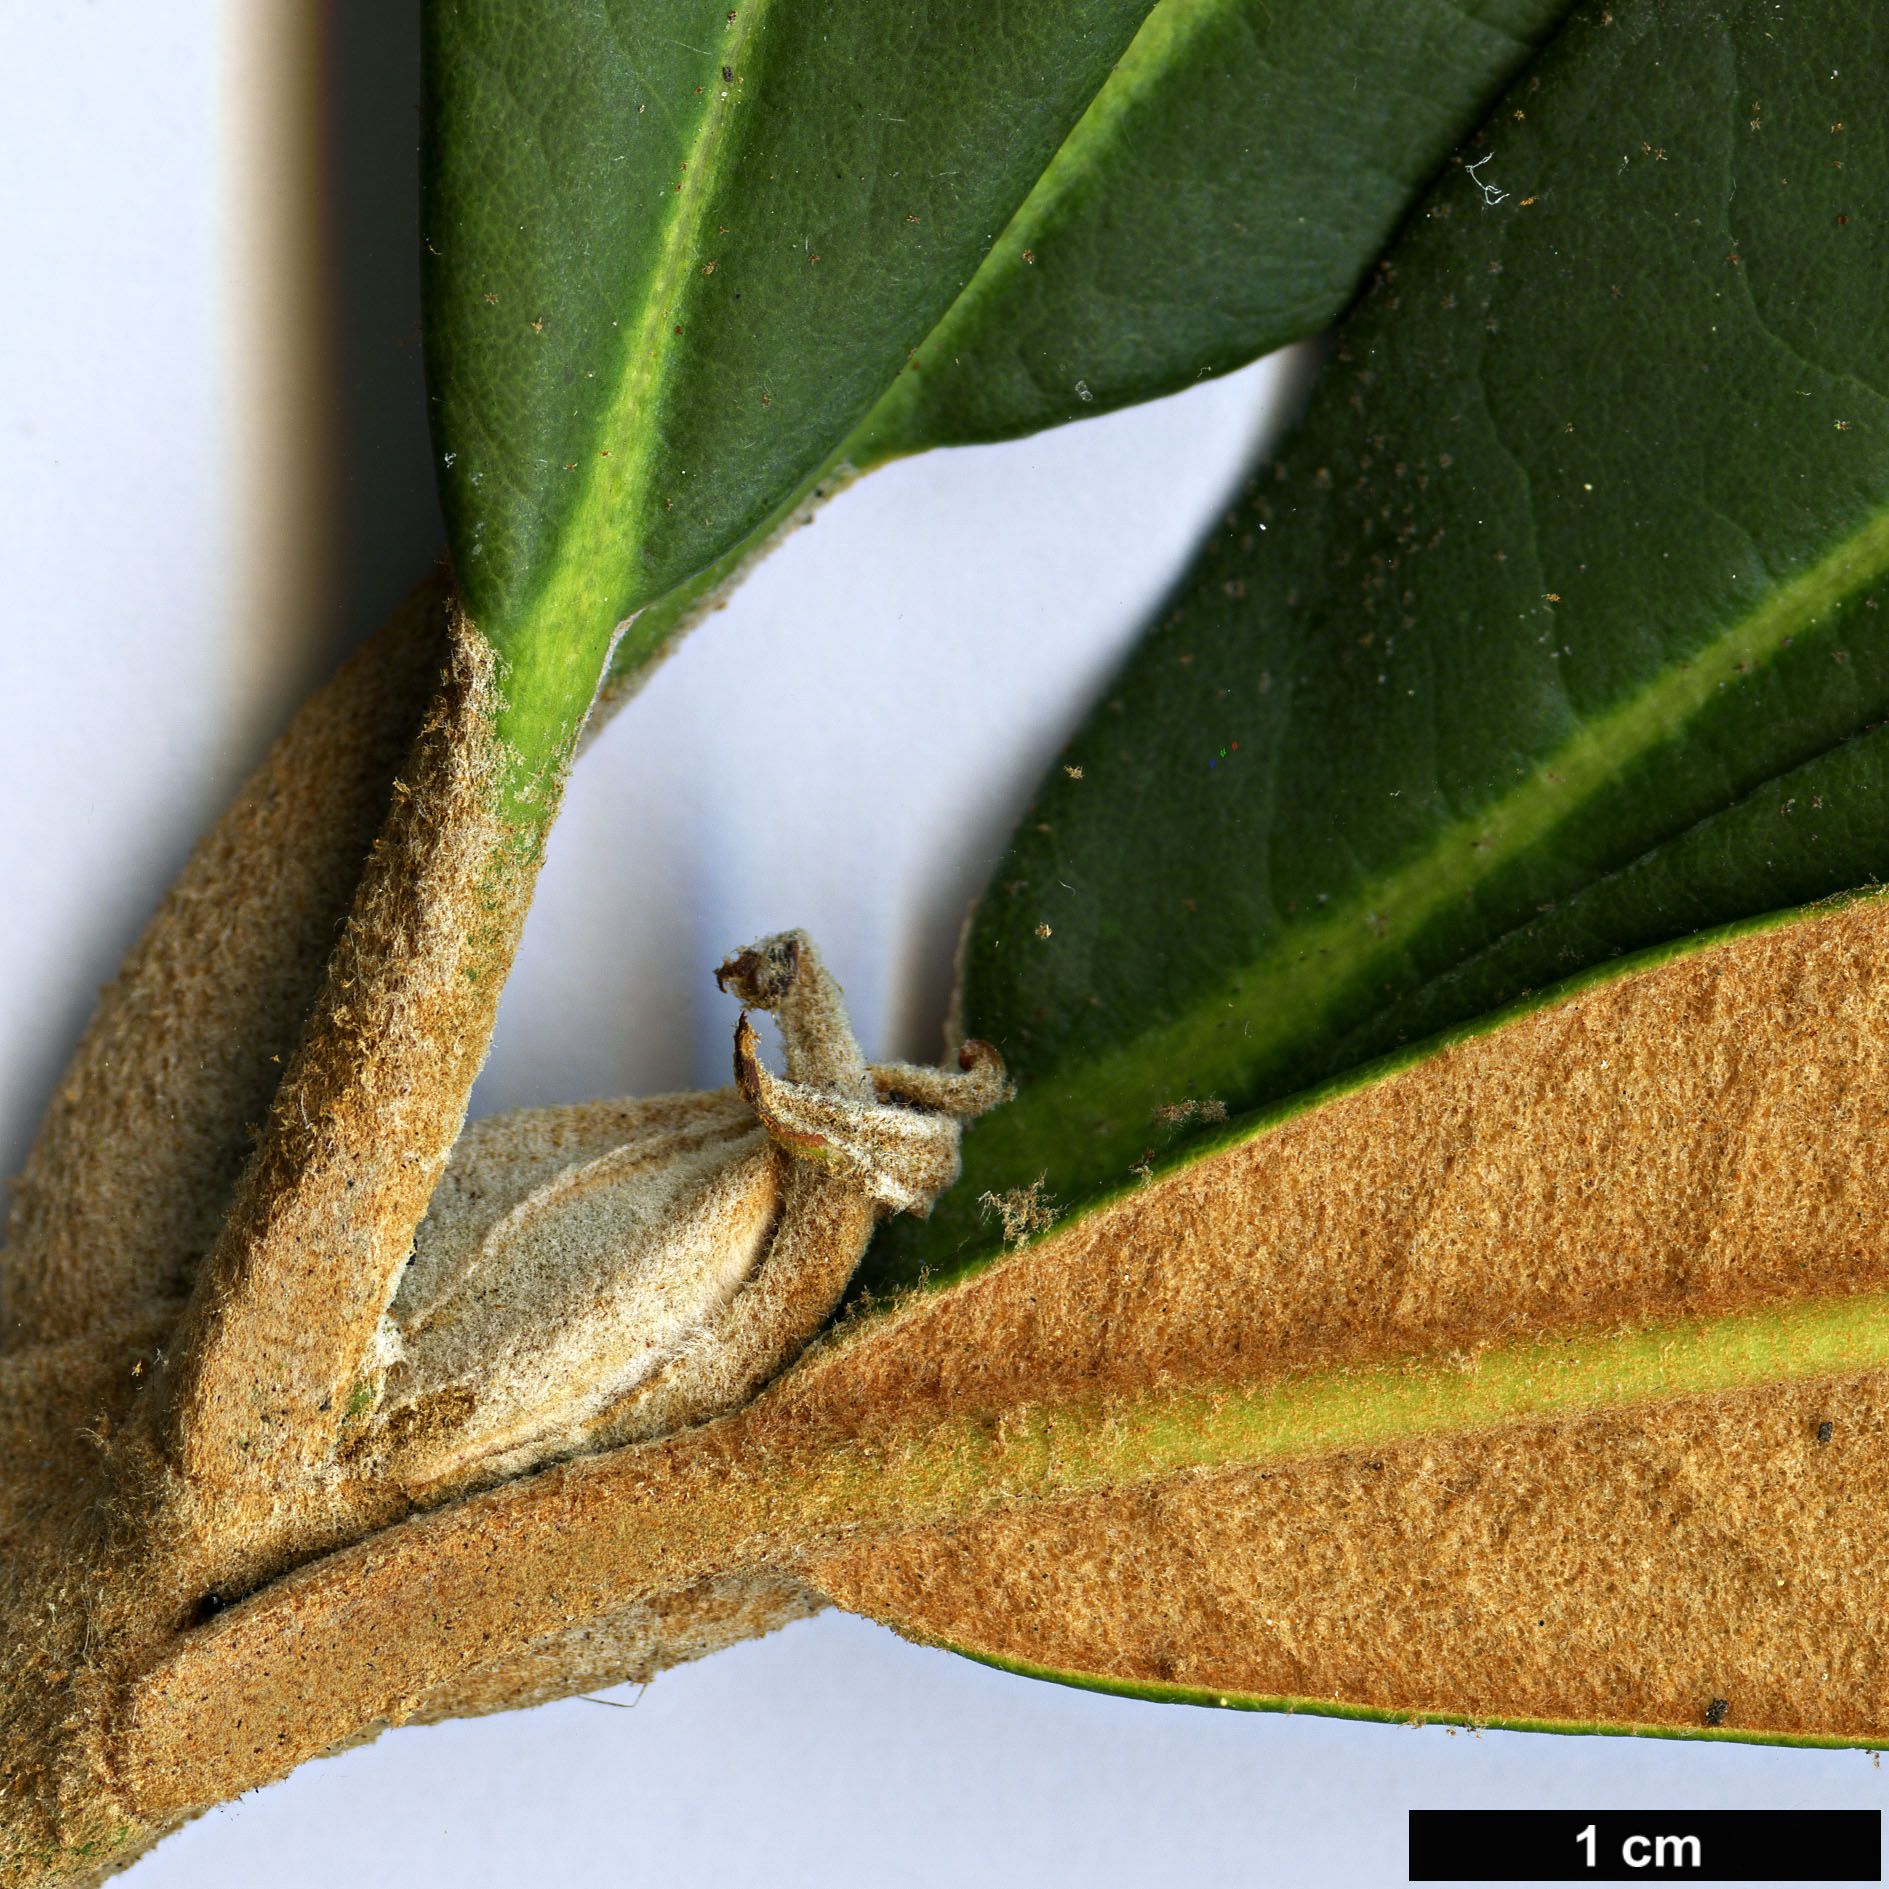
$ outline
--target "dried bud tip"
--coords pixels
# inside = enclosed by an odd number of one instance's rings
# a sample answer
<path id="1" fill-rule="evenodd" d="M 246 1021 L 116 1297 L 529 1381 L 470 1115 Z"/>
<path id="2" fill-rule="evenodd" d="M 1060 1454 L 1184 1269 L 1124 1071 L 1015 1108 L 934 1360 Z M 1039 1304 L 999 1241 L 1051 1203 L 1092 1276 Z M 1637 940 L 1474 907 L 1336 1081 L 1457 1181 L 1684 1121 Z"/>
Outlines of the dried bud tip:
<path id="1" fill-rule="evenodd" d="M 801 933 L 789 932 L 769 937 L 729 958 L 715 972 L 718 988 L 752 1008 L 774 1010 L 795 984 L 799 973 Z"/>
<path id="2" fill-rule="evenodd" d="M 956 1058 L 959 1069 L 971 1078 L 953 1107 L 953 1113 L 971 1117 L 1012 1098 L 1016 1086 L 1009 1081 L 1003 1057 L 992 1044 L 980 1039 L 967 1039 L 958 1049 Z"/>

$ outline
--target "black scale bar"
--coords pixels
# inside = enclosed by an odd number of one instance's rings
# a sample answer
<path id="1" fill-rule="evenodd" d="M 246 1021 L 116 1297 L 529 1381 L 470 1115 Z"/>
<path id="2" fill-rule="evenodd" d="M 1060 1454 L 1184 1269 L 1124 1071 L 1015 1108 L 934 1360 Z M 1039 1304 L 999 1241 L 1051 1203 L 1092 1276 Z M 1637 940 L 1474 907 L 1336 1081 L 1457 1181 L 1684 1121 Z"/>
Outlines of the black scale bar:
<path id="1" fill-rule="evenodd" d="M 1881 1812 L 1848 1810 L 1416 1811 L 1409 1812 L 1409 1881 L 1601 1882 L 1637 1881 L 1875 1883 L 1881 1879 Z"/>

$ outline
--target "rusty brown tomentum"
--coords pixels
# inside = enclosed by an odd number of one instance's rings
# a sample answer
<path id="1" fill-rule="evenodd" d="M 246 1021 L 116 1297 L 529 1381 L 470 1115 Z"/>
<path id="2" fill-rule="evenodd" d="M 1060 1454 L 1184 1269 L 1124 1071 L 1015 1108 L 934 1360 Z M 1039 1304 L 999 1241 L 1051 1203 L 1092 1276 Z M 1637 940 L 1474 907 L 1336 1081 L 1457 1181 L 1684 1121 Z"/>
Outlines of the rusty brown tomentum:
<path id="1" fill-rule="evenodd" d="M 1219 1120 L 1178 1159 L 1070 1212 L 1036 1189 L 993 1200 L 1007 1250 L 950 1285 L 837 1310 L 878 1218 L 927 1210 L 957 1176 L 960 1126 L 1009 1094 L 995 1050 L 963 1041 L 941 1067 L 866 1063 L 812 940 L 789 930 L 735 954 L 717 974 L 738 1005 L 732 1086 L 708 1095 L 577 1103 L 463 1124 L 539 856 L 497 787 L 491 657 L 437 580 L 310 703 L 191 863 L 101 1002 L 19 1183 L 3 1268 L 5 1881 L 96 1881 L 193 1813 L 386 1726 L 532 1703 L 659 1671 L 832 1602 L 1004 1662 L 1166 1697 L 1353 1706 L 1390 1715 L 1865 1742 L 1889 1733 L 1878 1542 L 1889 1501 L 1880 1126 L 1889 1116 L 1888 906 L 1863 895 L 1627 965 L 1256 1120 Z M 749 1012 L 777 1024 L 785 1072 L 769 1069 Z"/>

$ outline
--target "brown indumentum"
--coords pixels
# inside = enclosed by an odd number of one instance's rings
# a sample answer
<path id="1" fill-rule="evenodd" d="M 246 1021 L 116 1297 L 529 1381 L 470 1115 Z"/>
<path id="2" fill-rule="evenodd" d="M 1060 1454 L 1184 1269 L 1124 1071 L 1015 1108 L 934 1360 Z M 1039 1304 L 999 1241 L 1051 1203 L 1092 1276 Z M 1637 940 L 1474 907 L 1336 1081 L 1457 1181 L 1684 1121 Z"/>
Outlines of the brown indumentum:
<path id="1" fill-rule="evenodd" d="M 20 1424 L 36 1420 L 62 1442 L 66 1425 L 36 1401 L 47 1377 L 89 1385 L 84 1474 L 52 1450 L 16 1458 L 8 1506 L 25 1526 L 9 1543 L 16 1627 L 9 1649 L 65 1695 L 64 1717 L 47 1723 L 32 1687 L 8 1687 L 7 1790 L 17 1846 L 52 1857 L 138 1819 L 113 1786 L 99 1740 L 114 1689 L 157 1642 L 299 1561 L 404 1512 L 405 1503 L 334 1470 L 334 1443 L 352 1382 L 459 1125 L 535 870 L 535 846 L 495 814 L 492 657 L 437 586 L 425 587 L 304 712 L 197 855 L 100 1006 L 29 1162 L 6 1256 L 7 1369 L 19 1382 Z M 80 1355 L 50 1371 L 39 1347 L 52 1335 Z"/>
<path id="2" fill-rule="evenodd" d="M 881 1210 L 925 1210 L 956 1174 L 959 1124 L 1006 1093 L 995 1055 L 967 1045 L 957 1072 L 866 1065 L 812 943 L 787 933 L 723 967 L 741 997 L 780 1016 L 789 1073 L 771 1076 L 742 1017 L 737 1086 L 718 1095 L 523 1113 L 468 1135 L 441 1190 L 536 870 L 542 830 L 507 819 L 492 654 L 432 586 L 305 713 L 198 856 L 102 1005 L 28 1169 L 5 1285 L 15 1344 L 0 1366 L 17 1472 L 4 1497 L 11 1595 L 4 1770 L 12 1876 L 116 1865 L 187 1802 L 121 1752 L 128 1682 L 167 1645 L 297 1566 L 449 1496 L 568 1454 L 698 1424 L 752 1395 L 833 1312 Z M 716 1569 L 587 1624 L 584 1633 L 464 1672 L 468 1700 L 556 1691 L 550 1672 L 648 1669 L 804 1611 L 813 1602 L 791 1579 Z M 66 1192 L 87 1242 L 74 1243 L 58 1209 Z M 467 1709 L 451 1687 L 416 1711 Z M 389 715 L 405 706 L 408 740 L 389 739 Z M 549 818 L 556 782 L 532 797 Z"/>
<path id="3" fill-rule="evenodd" d="M 563 1465 L 432 1513 L 302 1571 L 178 1645 L 133 1689 L 121 1762 L 156 1804 L 192 1802 L 218 1780 L 266 1778 L 365 1725 L 438 1709 L 466 1655 L 521 1665 L 573 1629 L 743 1571 L 782 1577 L 915 1633 L 1023 1664 L 1149 1689 L 1353 1705 L 1393 1714 L 1699 1730 L 1715 1697 L 1731 1734 L 1871 1741 L 1889 1718 L 1879 1625 L 1889 1594 L 1874 1546 L 1889 1488 L 1883 1262 L 1864 1239 L 1881 1182 L 1866 1154 L 1889 1105 L 1889 1002 L 1877 978 L 1889 903 L 1873 897 L 1679 955 L 1447 1048 L 1140 1187 L 961 1283 L 840 1331 L 741 1412 L 675 1437 Z M 1703 1111 L 1718 1133 L 1666 1134 L 1667 1120 Z M 1372 1262 L 1379 1240 L 1401 1245 L 1401 1267 Z M 1319 1277 L 1318 1252 L 1359 1257 Z"/>
<path id="4" fill-rule="evenodd" d="M 1889 1112 L 1889 902 L 1868 896 L 1633 965 L 1209 1143 L 1118 1196 L 1054 1218 L 1053 1175 L 1002 1215 L 1014 1249 L 952 1285 L 859 1313 L 819 1337 L 878 1213 L 924 1207 L 955 1177 L 959 1125 L 1005 1093 L 994 1051 L 967 1042 L 947 1069 L 866 1064 L 809 941 L 781 933 L 722 967 L 733 995 L 778 1019 L 786 1073 L 767 1070 L 746 1015 L 736 1029 L 735 1086 L 714 1095 L 536 1110 L 459 1130 L 536 865 L 538 838 L 501 815 L 490 653 L 430 588 L 307 709 L 197 857 L 100 1007 L 27 1168 L 0 1287 L 6 1643 L 0 1662 L 4 1881 L 92 1880 L 195 1811 L 388 1724 L 503 1708 L 651 1673 L 834 1601 L 985 1656 L 1169 1696 L 1326 1702 L 1388 1713 L 1707 1730 L 1862 1741 L 1889 1733 L 1877 1543 L 1889 1504 L 1889 1282 L 1878 1137 Z"/>

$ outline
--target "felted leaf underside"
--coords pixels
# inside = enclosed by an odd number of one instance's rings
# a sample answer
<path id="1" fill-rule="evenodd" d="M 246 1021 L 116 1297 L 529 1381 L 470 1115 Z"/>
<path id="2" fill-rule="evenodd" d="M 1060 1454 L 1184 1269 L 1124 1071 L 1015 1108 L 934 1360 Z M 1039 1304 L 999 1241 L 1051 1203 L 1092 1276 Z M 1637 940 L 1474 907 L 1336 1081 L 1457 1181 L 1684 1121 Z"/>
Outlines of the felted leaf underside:
<path id="1" fill-rule="evenodd" d="M 918 1298 L 900 1317 L 901 1330 L 852 1347 L 824 1367 L 822 1403 L 842 1394 L 887 1427 L 930 1413 L 995 1410 L 1165 1385 L 1271 1381 L 1310 1369 L 1499 1344 L 1524 1334 L 1673 1318 L 1705 1318 L 1798 1300 L 1889 1290 L 1889 1259 L 1875 1233 L 1889 1205 L 1877 1148 L 1889 1115 L 1889 905 L 1872 896 L 1617 974 L 1327 1097 L 1261 1116 L 1228 1146 L 1121 1195 L 955 1290 Z"/>
<path id="2" fill-rule="evenodd" d="M 424 706 L 448 657 L 444 586 L 435 579 L 416 588 L 383 630 L 301 711 L 237 800 L 199 846 L 112 983 L 60 1084 L 16 1189 L 0 1260 L 0 1349 L 72 1336 L 120 1315 L 180 1301 L 212 1243 L 313 999 Z"/>
<path id="3" fill-rule="evenodd" d="M 806 1576 L 837 1603 L 920 1637 L 1068 1674 L 1282 1701 L 1343 1703 L 1393 1715 L 1702 1728 L 1711 1700 L 1725 1700 L 1727 1730 L 1872 1742 L 1889 1735 L 1889 1577 L 1879 1549 L 1889 1505 L 1889 1374 L 1877 1372 L 1461 1436 L 1439 1436 L 1312 1461 L 1193 1477 L 986 1516 L 812 1562 Z"/>
<path id="4" fill-rule="evenodd" d="M 1884 1209 L 1876 1150 L 1889 1108 L 1889 1012 L 1876 971 L 1889 944 L 1889 900 L 1867 895 L 1646 959 L 1257 1124 L 958 1285 L 852 1321 L 744 1412 L 696 1431 L 566 1465 L 442 1509 L 312 1565 L 181 1641 L 132 1688 L 116 1763 L 146 1815 L 184 1809 L 211 1780 L 258 1782 L 372 1724 L 440 1710 L 474 1666 L 538 1699 L 557 1683 L 530 1649 L 724 1578 L 780 1575 L 916 1633 L 1001 1658 L 1138 1687 L 1183 1687 L 1515 1720 L 1696 1726 L 1715 1697 L 1744 1736 L 1882 1737 L 1888 1712 L 1872 1634 L 1884 1601 L 1868 1559 L 1889 1511 L 1878 1412 L 1889 1358 L 1889 1275 L 1867 1233 Z"/>

